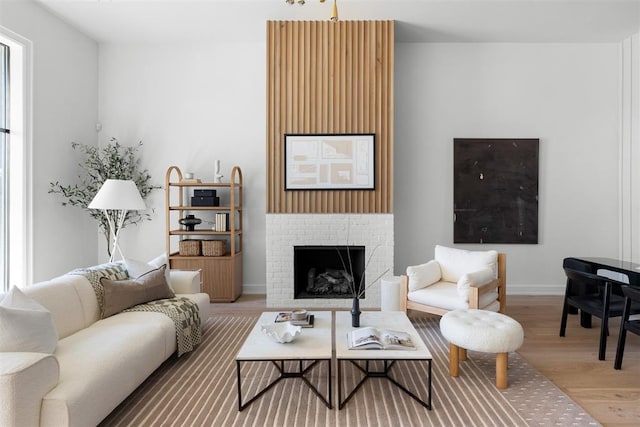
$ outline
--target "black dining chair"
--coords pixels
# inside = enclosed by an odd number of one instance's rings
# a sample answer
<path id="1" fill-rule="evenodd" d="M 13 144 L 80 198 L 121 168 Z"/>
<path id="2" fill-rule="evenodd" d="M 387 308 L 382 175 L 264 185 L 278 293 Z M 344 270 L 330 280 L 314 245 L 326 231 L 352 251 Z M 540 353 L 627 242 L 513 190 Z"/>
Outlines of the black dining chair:
<path id="1" fill-rule="evenodd" d="M 608 322 L 610 317 L 618 317 L 622 316 L 624 305 L 624 298 L 621 288 L 624 283 L 588 272 L 575 270 L 571 268 L 564 267 L 567 279 L 560 330 L 560 336 L 565 337 L 568 313 L 571 307 L 580 310 L 581 315 L 594 316 L 601 319 L 599 350 L 598 356 L 599 360 L 605 360 L 606 344 L 608 332 Z M 585 327 L 591 327 L 589 322 Z"/>
<path id="2" fill-rule="evenodd" d="M 625 285 L 621 287 L 625 296 L 625 300 L 618 341 L 614 365 L 614 369 L 619 370 L 621 369 L 622 362 L 625 345 L 627 330 L 640 336 L 640 319 L 632 320 L 629 319 L 633 311 L 640 310 L 640 288 Z"/>

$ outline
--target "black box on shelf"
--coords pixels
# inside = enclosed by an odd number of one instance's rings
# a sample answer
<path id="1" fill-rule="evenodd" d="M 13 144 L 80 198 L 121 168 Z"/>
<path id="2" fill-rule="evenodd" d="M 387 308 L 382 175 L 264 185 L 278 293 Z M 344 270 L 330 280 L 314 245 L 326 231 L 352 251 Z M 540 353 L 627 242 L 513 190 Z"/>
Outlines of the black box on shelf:
<path id="1" fill-rule="evenodd" d="M 191 198 L 191 206 L 219 206 L 219 197 L 197 197 L 195 196 Z"/>
<path id="2" fill-rule="evenodd" d="M 196 197 L 216 197 L 216 190 L 214 189 L 194 189 L 193 192 L 193 196 Z"/>

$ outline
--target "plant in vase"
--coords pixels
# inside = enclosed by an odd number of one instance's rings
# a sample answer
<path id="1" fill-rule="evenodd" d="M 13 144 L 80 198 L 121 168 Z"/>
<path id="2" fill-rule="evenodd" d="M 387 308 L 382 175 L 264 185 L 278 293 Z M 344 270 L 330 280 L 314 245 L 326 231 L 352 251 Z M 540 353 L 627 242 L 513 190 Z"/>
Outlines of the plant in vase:
<path id="1" fill-rule="evenodd" d="M 349 273 L 347 280 L 349 287 L 350 294 L 352 295 L 352 306 L 351 310 L 352 322 L 352 327 L 360 327 L 360 312 L 359 300 L 364 296 L 367 289 L 368 289 L 387 273 L 390 269 L 388 268 L 367 285 L 365 284 L 366 271 L 376 251 L 380 245 L 375 246 L 365 264 L 363 272 L 358 283 L 356 285 L 353 267 L 353 262 L 348 245 L 346 252 L 346 262 L 340 251 L 338 249 L 338 255 L 345 271 Z"/>

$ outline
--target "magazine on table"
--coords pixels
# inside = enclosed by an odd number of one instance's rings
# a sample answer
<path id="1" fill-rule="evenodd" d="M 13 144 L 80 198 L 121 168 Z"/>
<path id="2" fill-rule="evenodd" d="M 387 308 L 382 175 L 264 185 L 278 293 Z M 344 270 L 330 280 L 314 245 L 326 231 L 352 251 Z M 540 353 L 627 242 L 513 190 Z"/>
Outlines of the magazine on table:
<path id="1" fill-rule="evenodd" d="M 285 322 L 289 321 L 292 324 L 296 326 L 300 326 L 304 328 L 309 328 L 313 327 L 314 323 L 314 314 L 307 314 L 305 318 L 301 320 L 297 320 L 293 319 L 292 312 L 281 312 L 277 314 L 275 321 L 276 323 Z"/>
<path id="2" fill-rule="evenodd" d="M 348 333 L 348 337 L 349 349 L 360 349 L 401 350 L 415 350 L 416 348 L 409 334 L 405 332 L 367 327 L 362 327 Z"/>

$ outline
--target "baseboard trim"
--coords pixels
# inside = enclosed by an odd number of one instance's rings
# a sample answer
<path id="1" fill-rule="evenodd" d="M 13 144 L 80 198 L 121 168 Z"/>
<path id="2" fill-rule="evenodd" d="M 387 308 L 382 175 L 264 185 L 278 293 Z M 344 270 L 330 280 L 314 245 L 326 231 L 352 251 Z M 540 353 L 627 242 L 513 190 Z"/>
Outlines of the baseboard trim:
<path id="1" fill-rule="evenodd" d="M 246 294 L 262 294 L 266 295 L 266 284 L 244 284 L 243 287 L 243 293 Z"/>
<path id="2" fill-rule="evenodd" d="M 529 295 L 533 296 L 556 295 L 564 295 L 565 291 L 565 284 L 559 285 L 537 284 L 507 284 L 507 295 Z"/>

